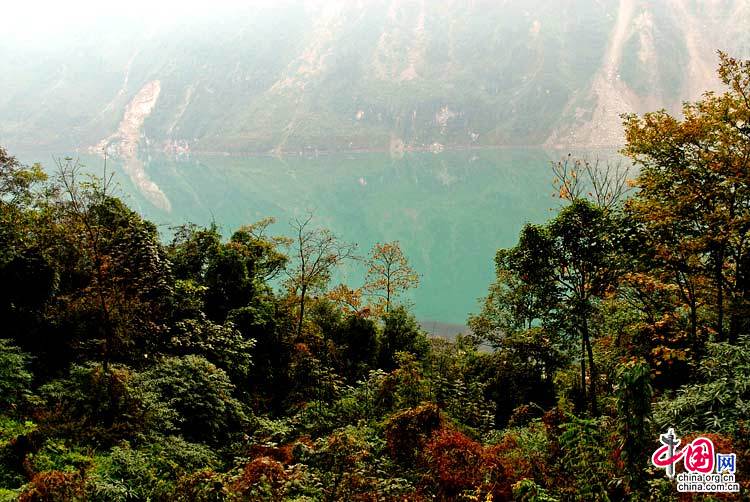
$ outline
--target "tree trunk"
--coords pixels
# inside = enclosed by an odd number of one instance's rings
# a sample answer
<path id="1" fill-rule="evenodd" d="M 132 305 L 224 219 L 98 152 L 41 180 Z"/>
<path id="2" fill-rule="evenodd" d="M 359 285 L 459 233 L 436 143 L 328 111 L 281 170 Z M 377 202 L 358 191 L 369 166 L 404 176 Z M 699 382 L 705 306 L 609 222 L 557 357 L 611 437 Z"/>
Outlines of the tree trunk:
<path id="1" fill-rule="evenodd" d="M 592 348 L 588 326 L 588 322 L 585 318 L 582 323 L 583 331 L 583 339 L 588 357 L 590 377 L 589 396 L 591 403 L 591 408 L 592 416 L 598 416 L 597 395 L 597 391 L 596 384 L 598 376 L 594 361 Z"/>
<path id="2" fill-rule="evenodd" d="M 390 304 L 391 283 L 390 278 L 390 271 L 389 274 L 387 278 L 386 297 L 386 304 L 385 309 L 387 314 L 389 312 Z"/>
<path id="3" fill-rule="evenodd" d="M 581 355 L 580 361 L 581 371 L 581 395 L 584 409 L 586 409 L 588 404 L 587 402 L 586 389 L 586 348 L 584 340 L 582 336 Z"/>
<path id="4" fill-rule="evenodd" d="M 306 290 L 306 285 L 302 285 L 300 293 L 300 309 L 298 322 L 297 329 L 297 338 L 301 337 L 304 316 L 305 312 Z"/>
<path id="5" fill-rule="evenodd" d="M 732 298 L 730 314 L 728 339 L 731 344 L 737 343 L 738 338 L 741 333 L 747 333 L 750 319 L 750 309 L 747 308 L 750 303 L 750 269 L 750 254 L 746 254 L 738 259 L 734 289 L 734 294 Z"/>
<path id="6" fill-rule="evenodd" d="M 690 343 L 694 350 L 697 350 L 697 305 L 695 299 L 691 299 L 689 306 L 690 308 Z"/>
<path id="7" fill-rule="evenodd" d="M 715 260 L 715 278 L 717 290 L 717 325 L 716 329 L 717 333 L 717 341 L 724 341 L 724 278 L 723 273 L 724 253 L 722 248 Z"/>

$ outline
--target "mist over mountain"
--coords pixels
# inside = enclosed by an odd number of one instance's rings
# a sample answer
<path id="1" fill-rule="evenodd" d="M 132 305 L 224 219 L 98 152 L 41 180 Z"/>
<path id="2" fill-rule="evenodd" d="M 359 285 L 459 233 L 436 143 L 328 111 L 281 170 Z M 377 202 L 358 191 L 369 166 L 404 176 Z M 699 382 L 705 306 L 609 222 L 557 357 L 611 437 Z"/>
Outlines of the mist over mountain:
<path id="1" fill-rule="evenodd" d="M 2 36 L 0 46 L 0 142 L 13 149 L 64 149 L 99 150 L 105 146 L 127 158 L 146 151 L 259 152 L 294 153 L 307 150 L 404 149 L 512 145 L 583 147 L 615 146 L 621 143 L 620 113 L 666 108 L 675 112 L 683 101 L 698 98 L 703 90 L 716 88 L 717 48 L 742 58 L 750 55 L 750 4 L 745 1 L 647 1 L 627 0 L 533 1 L 373 0 L 267 4 L 182 19 L 176 11 L 174 22 L 152 25 L 147 10 L 124 22 L 115 17 L 67 30 L 64 34 L 33 44 Z"/>

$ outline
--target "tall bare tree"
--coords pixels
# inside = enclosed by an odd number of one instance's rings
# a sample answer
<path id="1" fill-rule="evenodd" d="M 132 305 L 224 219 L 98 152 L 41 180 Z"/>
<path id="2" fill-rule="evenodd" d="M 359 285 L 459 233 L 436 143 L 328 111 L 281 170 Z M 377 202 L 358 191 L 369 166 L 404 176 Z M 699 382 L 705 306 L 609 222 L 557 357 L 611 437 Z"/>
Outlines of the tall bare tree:
<path id="1" fill-rule="evenodd" d="M 107 173 L 105 156 L 104 175 L 101 179 L 91 178 L 83 182 L 80 179 L 81 164 L 72 158 L 56 159 L 57 169 L 57 180 L 62 188 L 63 196 L 67 198 L 67 203 L 63 206 L 71 231 L 71 235 L 77 235 L 78 249 L 91 266 L 92 280 L 90 289 L 96 301 L 100 318 L 99 325 L 102 332 L 101 347 L 103 370 L 107 374 L 115 337 L 115 329 L 112 317 L 114 290 L 116 283 L 109 278 L 110 260 L 104 249 L 103 237 L 105 230 L 96 217 L 92 208 L 102 203 L 110 196 L 113 173 Z"/>
<path id="2" fill-rule="evenodd" d="M 572 201 L 583 199 L 588 199 L 604 210 L 611 210 L 618 204 L 624 201 L 626 195 L 632 189 L 630 177 L 632 169 L 621 161 L 602 160 L 597 157 L 592 161 L 585 158 L 576 158 L 569 154 L 562 160 L 552 163 L 552 170 L 555 177 L 553 181 L 556 190 L 556 194 L 561 199 Z"/>
<path id="3" fill-rule="evenodd" d="M 301 335 L 305 312 L 306 302 L 310 292 L 323 289 L 327 284 L 335 267 L 345 260 L 353 258 L 357 245 L 344 242 L 329 230 L 324 228 L 312 228 L 313 213 L 309 213 L 303 218 L 294 218 L 290 224 L 293 230 L 289 253 L 293 266 L 285 268 L 287 276 L 286 284 L 290 292 L 296 296 L 298 307 L 297 337 Z"/>

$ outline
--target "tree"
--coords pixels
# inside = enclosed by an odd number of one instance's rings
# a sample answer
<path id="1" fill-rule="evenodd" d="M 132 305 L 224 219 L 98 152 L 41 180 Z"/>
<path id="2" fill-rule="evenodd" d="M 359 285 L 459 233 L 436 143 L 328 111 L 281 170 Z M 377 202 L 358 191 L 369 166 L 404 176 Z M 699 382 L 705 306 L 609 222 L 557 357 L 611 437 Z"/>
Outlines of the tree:
<path id="1" fill-rule="evenodd" d="M 279 249 L 288 244 L 289 240 L 282 237 L 268 237 L 265 230 L 276 221 L 272 218 L 267 218 L 258 222 L 241 227 L 223 244 L 217 227 L 213 224 L 205 229 L 192 224 L 177 227 L 175 235 L 169 248 L 169 253 L 175 265 L 175 272 L 178 278 L 192 280 L 205 287 L 205 309 L 208 316 L 216 322 L 223 323 L 230 311 L 247 306 L 268 289 L 267 282 L 279 274 L 286 264 L 288 258 Z"/>
<path id="2" fill-rule="evenodd" d="M 218 251 L 221 244 L 221 236 L 215 223 L 203 228 L 191 223 L 173 228 L 174 236 L 167 248 L 175 277 L 179 279 L 188 279 L 193 280 L 199 284 L 203 284 L 205 272 L 209 262 Z"/>
<path id="3" fill-rule="evenodd" d="M 276 218 L 269 217 L 239 228 L 230 239 L 230 245 L 241 247 L 244 255 L 250 259 L 252 264 L 252 275 L 262 282 L 266 282 L 278 276 L 287 264 L 288 256 L 279 250 L 290 244 L 291 239 L 281 236 L 270 236 L 266 235 L 267 228 L 276 223 Z"/>
<path id="4" fill-rule="evenodd" d="M 541 411 L 554 405 L 556 397 L 554 379 L 556 373 L 566 360 L 546 330 L 539 328 L 533 328 L 526 331 L 508 335 L 496 350 L 488 354 L 480 353 L 477 360 L 471 363 L 479 381 L 485 383 L 484 395 L 495 403 L 494 422 L 497 426 L 505 426 L 519 407 L 526 406 L 533 410 Z"/>
<path id="5" fill-rule="evenodd" d="M 623 151 L 642 169 L 636 181 L 638 192 L 627 207 L 643 226 L 645 233 L 653 236 L 653 255 L 672 276 L 691 312 L 691 332 L 695 339 L 698 322 L 698 308 L 702 302 L 711 305 L 717 340 L 734 340 L 750 326 L 750 125 L 750 61 L 739 61 L 720 52 L 719 77 L 729 90 L 722 94 L 706 93 L 700 101 L 683 105 L 683 119 L 675 118 L 663 110 L 639 116 L 633 114 L 624 116 L 626 145 Z M 703 278 L 712 284 L 710 290 L 702 291 Z"/>
<path id="6" fill-rule="evenodd" d="M 422 360 L 429 350 L 429 343 L 426 335 L 419 325 L 416 319 L 404 307 L 400 306 L 384 314 L 383 320 L 383 329 L 381 337 L 379 361 L 381 368 L 388 370 L 395 369 L 397 362 L 397 352 L 410 352 Z"/>
<path id="7" fill-rule="evenodd" d="M 366 276 L 366 283 L 363 289 L 370 295 L 377 298 L 381 307 L 385 312 L 389 312 L 392 301 L 395 297 L 411 288 L 416 288 L 419 283 L 419 276 L 411 267 L 401 249 L 398 241 L 383 243 L 377 243 L 371 251 L 367 263 L 369 267 Z"/>
<path id="8" fill-rule="evenodd" d="M 543 280 L 549 273 L 549 269 L 537 268 L 547 266 L 546 263 L 526 263 L 522 271 L 518 266 L 521 255 L 514 251 L 521 247 L 545 249 L 547 238 L 538 227 L 528 227 L 521 235 L 518 246 L 512 249 L 501 249 L 497 251 L 495 258 L 496 279 L 490 286 L 479 315 L 470 315 L 467 323 L 471 329 L 471 337 L 478 343 L 488 343 L 496 348 L 501 347 L 507 337 L 541 324 L 550 332 L 556 329 L 551 323 L 554 319 L 553 313 L 557 307 L 556 288 L 552 281 Z"/>
<path id="9" fill-rule="evenodd" d="M 309 228 L 314 214 L 310 213 L 305 217 L 293 219 L 291 223 L 294 235 L 289 244 L 290 253 L 295 266 L 286 268 L 287 279 L 286 283 L 289 290 L 296 298 L 298 308 L 297 337 L 301 336 L 308 293 L 323 289 L 327 284 L 335 267 L 347 259 L 353 258 L 356 245 L 343 242 L 329 230 L 323 228 L 315 229 Z"/>
<path id="10" fill-rule="evenodd" d="M 333 288 L 328 292 L 327 297 L 341 308 L 343 312 L 352 313 L 360 313 L 363 315 L 369 314 L 369 307 L 362 307 L 362 288 L 352 289 L 345 284 L 341 283 Z"/>
<path id="11" fill-rule="evenodd" d="M 618 271 L 613 257 L 615 248 L 612 236 L 611 222 L 603 210 L 583 201 L 574 201 L 572 205 L 563 209 L 557 217 L 550 223 L 549 228 L 553 241 L 552 264 L 553 278 L 558 285 L 567 308 L 573 316 L 575 325 L 581 337 L 582 349 L 588 357 L 590 375 L 589 394 L 593 414 L 597 415 L 597 404 L 596 387 L 598 376 L 593 356 L 589 320 L 594 307 L 593 303 L 594 299 L 603 297 L 607 290 L 614 285 Z M 582 388 L 585 388 L 585 369 L 582 363 Z"/>
<path id="12" fill-rule="evenodd" d="M 629 177 L 630 169 L 621 162 L 601 161 L 598 157 L 593 161 L 583 158 L 574 158 L 569 154 L 564 160 L 552 164 L 552 170 L 555 177 L 553 183 L 556 189 L 556 195 L 561 199 L 572 201 L 580 199 L 588 199 L 603 210 L 611 211 L 618 207 L 632 188 Z"/>
<path id="13" fill-rule="evenodd" d="M 60 229 L 63 249 L 58 252 L 66 261 L 61 272 L 62 277 L 54 307 L 59 319 L 67 319 L 72 324 L 71 331 L 83 335 L 79 348 L 86 350 L 91 343 L 103 364 L 103 371 L 107 372 L 111 360 L 126 358 L 140 360 L 157 339 L 156 335 L 164 332 L 164 309 L 171 294 L 170 270 L 168 261 L 159 241 L 156 227 L 131 210 L 112 194 L 112 176 L 105 173 L 103 178 L 90 177 L 85 181 L 80 181 L 80 164 L 72 159 L 58 160 L 58 182 L 62 190 L 62 196 L 57 202 L 56 215 Z"/>
<path id="14" fill-rule="evenodd" d="M 24 166 L 0 146 L 0 285 L 0 318 L 4 319 L 4 335 L 14 339 L 16 343 L 28 349 L 32 338 L 43 321 L 41 313 L 53 294 L 58 277 L 56 267 L 49 251 L 58 241 L 55 229 L 53 213 L 50 208 L 55 193 L 40 165 Z"/>
<path id="15" fill-rule="evenodd" d="M 502 307 L 499 328 L 520 326 L 507 323 L 507 310 L 519 312 L 530 328 L 538 321 L 543 325 L 557 324 L 575 334 L 580 340 L 581 388 L 585 398 L 587 380 L 592 413 L 597 414 L 596 386 L 598 377 L 593 356 L 590 320 L 595 308 L 595 301 L 600 298 L 615 284 L 618 272 L 616 260 L 612 220 L 606 211 L 583 199 L 576 199 L 569 205 L 562 209 L 556 218 L 546 225 L 528 225 L 523 228 L 517 247 L 499 251 L 497 261 L 500 271 L 511 271 L 512 282 L 506 283 L 511 289 L 498 298 L 510 302 Z M 587 360 L 590 375 L 587 379 Z"/>
<path id="16" fill-rule="evenodd" d="M 354 314 L 348 314 L 330 335 L 332 340 L 336 344 L 335 353 L 333 359 L 339 373 L 354 382 L 366 374 L 368 370 L 375 366 L 378 354 L 378 345 L 377 326 L 373 320 Z"/>
<path id="17" fill-rule="evenodd" d="M 226 373 L 202 357 L 195 355 L 189 355 L 182 357 L 166 357 L 146 372 L 139 374 L 134 385 L 148 392 L 153 392 L 160 397 L 162 403 L 167 404 L 175 413 L 175 424 L 186 438 L 210 442 L 225 438 L 227 434 L 246 418 L 241 405 L 233 396 L 235 388 Z"/>

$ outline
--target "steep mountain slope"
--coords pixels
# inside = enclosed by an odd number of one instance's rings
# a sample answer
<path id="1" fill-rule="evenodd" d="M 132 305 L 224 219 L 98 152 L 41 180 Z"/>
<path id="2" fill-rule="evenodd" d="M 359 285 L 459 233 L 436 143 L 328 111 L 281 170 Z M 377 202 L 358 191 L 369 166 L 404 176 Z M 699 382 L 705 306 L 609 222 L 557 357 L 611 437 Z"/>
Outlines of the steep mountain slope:
<path id="1" fill-rule="evenodd" d="M 482 145 L 614 146 L 620 142 L 620 113 L 664 107 L 675 111 L 683 100 L 696 98 L 702 90 L 715 88 L 716 48 L 746 58 L 750 52 L 750 9 L 746 1 L 543 0 L 362 0 L 290 2 L 181 21 L 150 29 L 144 24 L 109 19 L 77 29 L 58 43 L 22 45 L 9 38 L 0 41 L 0 142 L 19 148 L 103 148 L 135 157 L 148 150 L 262 152 L 286 153 L 312 149 L 392 149 Z"/>

